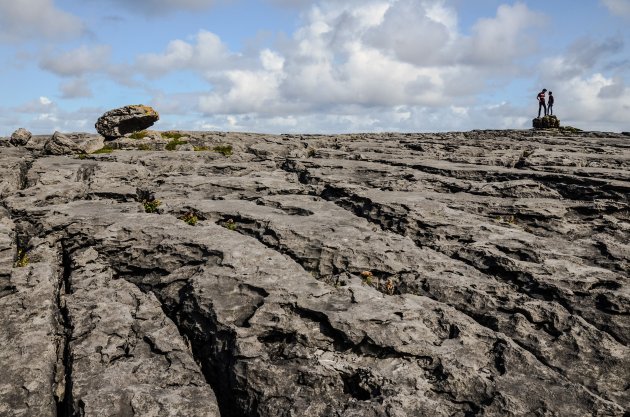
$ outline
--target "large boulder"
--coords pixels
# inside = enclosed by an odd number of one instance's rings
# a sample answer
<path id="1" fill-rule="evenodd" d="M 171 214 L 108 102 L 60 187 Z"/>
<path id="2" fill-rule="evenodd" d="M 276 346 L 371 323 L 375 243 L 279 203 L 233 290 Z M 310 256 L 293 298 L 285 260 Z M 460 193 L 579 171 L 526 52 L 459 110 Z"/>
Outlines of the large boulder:
<path id="1" fill-rule="evenodd" d="M 153 125 L 159 118 L 159 114 L 151 107 L 143 105 L 131 105 L 120 108 L 111 110 L 103 114 L 98 120 L 95 125 L 97 132 L 108 139 L 112 139 L 124 136 L 126 134 L 143 130 Z"/>
<path id="2" fill-rule="evenodd" d="M 82 153 L 86 153 L 84 149 L 76 142 L 67 136 L 57 131 L 56 131 L 50 139 L 46 143 L 44 146 L 44 153 L 51 155 L 62 155 Z"/>
<path id="3" fill-rule="evenodd" d="M 24 146 L 28 143 L 32 136 L 31 132 L 27 130 L 24 128 L 20 128 L 13 132 L 13 133 L 10 138 L 10 143 L 14 146 Z"/>
<path id="4" fill-rule="evenodd" d="M 556 116 L 552 115 L 547 115 L 541 118 L 540 117 L 532 119 L 533 128 L 538 129 L 560 128 L 560 120 Z"/>

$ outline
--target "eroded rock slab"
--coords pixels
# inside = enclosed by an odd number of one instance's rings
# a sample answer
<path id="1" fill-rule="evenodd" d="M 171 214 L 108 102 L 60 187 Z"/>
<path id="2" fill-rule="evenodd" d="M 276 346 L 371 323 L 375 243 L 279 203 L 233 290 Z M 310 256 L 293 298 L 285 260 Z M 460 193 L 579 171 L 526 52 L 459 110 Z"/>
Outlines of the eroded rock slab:
<path id="1" fill-rule="evenodd" d="M 153 125 L 159 118 L 159 114 L 151 107 L 143 105 L 131 105 L 111 110 L 102 115 L 97 121 L 95 125 L 97 132 L 106 138 L 112 139 L 124 136 L 126 134 L 143 130 Z"/>
<path id="2" fill-rule="evenodd" d="M 275 416 L 522 416 L 526 415 L 625 416 L 630 408 L 630 338 L 630 246 L 630 144 L 623 135 L 598 132 L 476 131 L 444 134 L 265 135 L 212 132 L 181 132 L 187 151 L 151 151 L 127 138 L 111 153 L 78 157 L 42 155 L 38 147 L 3 148 L 0 196 L 1 361 L 6 378 L 0 388 L 0 411 L 36 415 Z M 27 264 L 15 262 L 21 252 L 29 255 Z"/>

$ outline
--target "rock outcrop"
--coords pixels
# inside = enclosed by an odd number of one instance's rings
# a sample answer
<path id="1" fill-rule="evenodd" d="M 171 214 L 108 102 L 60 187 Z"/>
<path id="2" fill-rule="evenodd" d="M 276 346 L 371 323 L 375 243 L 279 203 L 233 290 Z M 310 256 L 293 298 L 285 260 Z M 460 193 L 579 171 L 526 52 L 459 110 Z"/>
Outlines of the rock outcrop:
<path id="1" fill-rule="evenodd" d="M 56 131 L 50 139 L 46 143 L 44 146 L 44 153 L 51 155 L 64 155 L 82 153 L 86 152 L 74 141 L 69 138 L 65 135 L 61 133 Z"/>
<path id="2" fill-rule="evenodd" d="M 12 134 L 9 141 L 14 146 L 26 146 L 31 138 L 32 136 L 31 132 L 24 128 L 20 128 L 15 131 Z"/>
<path id="3" fill-rule="evenodd" d="M 630 406 L 630 283 L 630 152 L 626 135 L 595 132 L 541 131 L 479 131 L 441 134 L 269 135 L 209 132 L 181 132 L 194 151 L 115 150 L 111 153 L 77 157 L 41 155 L 35 136 L 28 147 L 0 148 L 0 390 L 0 415 L 28 416 L 101 415 L 263 417 L 292 416 L 392 417 L 441 416 L 626 416 Z M 132 147 L 133 140 L 119 139 L 111 147 Z"/>
<path id="4" fill-rule="evenodd" d="M 542 117 L 534 118 L 532 121 L 533 128 L 537 129 L 541 129 L 560 128 L 560 120 L 554 115 L 546 115 Z"/>
<path id="5" fill-rule="evenodd" d="M 143 105 L 131 105 L 111 110 L 102 115 L 95 124 L 96 131 L 107 139 L 112 139 L 124 136 L 124 135 L 146 129 L 159 120 L 159 114 L 153 108 Z"/>

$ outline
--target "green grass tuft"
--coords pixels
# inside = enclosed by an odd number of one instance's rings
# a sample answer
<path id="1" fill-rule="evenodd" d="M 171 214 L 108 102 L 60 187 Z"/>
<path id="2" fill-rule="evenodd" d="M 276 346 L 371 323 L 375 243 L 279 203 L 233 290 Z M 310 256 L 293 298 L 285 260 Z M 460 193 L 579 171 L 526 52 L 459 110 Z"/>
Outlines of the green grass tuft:
<path id="1" fill-rule="evenodd" d="M 214 152 L 218 152 L 222 154 L 227 157 L 231 156 L 233 154 L 233 150 L 231 145 L 218 145 L 213 148 Z"/>
<path id="2" fill-rule="evenodd" d="M 168 132 L 161 132 L 161 136 L 164 138 L 172 139 L 173 140 L 177 140 L 181 139 L 184 135 L 178 132 L 166 131 Z"/>
<path id="3" fill-rule="evenodd" d="M 198 217 L 193 213 L 192 212 L 188 212 L 183 216 L 179 218 L 191 226 L 195 226 L 196 225 L 198 221 Z"/>
<path id="4" fill-rule="evenodd" d="M 223 223 L 223 226 L 229 230 L 231 231 L 235 231 L 237 228 L 237 223 L 232 219 L 228 219 L 227 221 Z"/>
<path id="5" fill-rule="evenodd" d="M 155 213 L 158 211 L 158 207 L 162 204 L 160 200 L 150 200 L 148 201 L 146 200 L 142 202 L 146 213 Z"/>
<path id="6" fill-rule="evenodd" d="M 14 267 L 19 268 L 25 267 L 30 263 L 30 259 L 27 252 L 23 249 L 19 249 L 18 251 L 17 258 L 14 264 Z"/>
<path id="7" fill-rule="evenodd" d="M 109 154 L 113 152 L 114 150 L 114 148 L 109 145 L 105 145 L 104 147 L 100 149 L 93 152 L 91 153 L 94 154 Z"/>
<path id="8" fill-rule="evenodd" d="M 203 151 L 210 151 L 210 148 L 209 148 L 205 146 L 194 146 L 194 151 L 200 152 Z"/>
<path id="9" fill-rule="evenodd" d="M 177 149 L 175 148 L 179 145 L 187 144 L 189 142 L 183 141 L 178 140 L 180 139 L 173 139 L 166 145 L 165 149 L 168 151 L 173 151 Z"/>
<path id="10" fill-rule="evenodd" d="M 149 133 L 145 130 L 141 130 L 143 131 L 134 132 L 129 136 L 130 138 L 135 139 L 141 139 L 145 138 L 148 134 Z"/>

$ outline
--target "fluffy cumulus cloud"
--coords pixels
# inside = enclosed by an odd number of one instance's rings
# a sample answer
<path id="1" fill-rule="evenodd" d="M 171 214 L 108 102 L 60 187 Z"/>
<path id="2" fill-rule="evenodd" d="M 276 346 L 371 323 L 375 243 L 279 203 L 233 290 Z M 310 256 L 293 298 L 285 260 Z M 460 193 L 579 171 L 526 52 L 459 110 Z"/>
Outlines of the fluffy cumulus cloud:
<path id="1" fill-rule="evenodd" d="M 41 68 L 63 77 L 76 76 L 84 75 L 88 73 L 97 72 L 108 68 L 111 52 L 111 47 L 107 45 L 94 45 L 90 46 L 84 45 L 77 48 L 61 53 L 52 53 L 48 54 L 41 60 L 39 64 Z"/>
<path id="2" fill-rule="evenodd" d="M 630 20 L 630 0 L 602 0 L 605 6 L 609 9 L 612 14 L 623 17 Z"/>
<path id="3" fill-rule="evenodd" d="M 526 56 L 536 48 L 536 38 L 531 35 L 531 29 L 542 26 L 545 21 L 544 15 L 531 11 L 524 3 L 517 3 L 512 6 L 506 5 L 499 6 L 496 17 L 482 19 L 474 25 L 472 37 L 464 42 L 464 59 L 474 64 L 483 65 L 505 65 L 522 56 Z"/>
<path id="4" fill-rule="evenodd" d="M 155 78 L 178 70 L 192 70 L 210 77 L 218 71 L 234 66 L 234 61 L 239 56 L 230 52 L 217 35 L 208 31 L 202 30 L 196 35 L 193 44 L 182 40 L 175 40 L 170 42 L 163 53 L 157 53 L 143 54 L 138 57 L 135 65 L 138 70 L 150 78 Z"/>
<path id="5" fill-rule="evenodd" d="M 610 130 L 611 126 L 618 126 L 627 124 L 628 119 L 627 115 L 630 114 L 630 88 L 624 85 L 622 80 L 607 77 L 600 73 L 596 73 L 585 77 L 574 77 L 554 87 L 553 93 L 556 98 L 556 104 L 553 108 L 562 109 L 563 118 L 567 123 L 594 130 Z"/>
<path id="6" fill-rule="evenodd" d="M 92 91 L 86 79 L 82 77 L 74 78 L 68 81 L 64 82 L 60 85 L 61 94 L 62 98 L 66 99 L 87 98 L 92 97 L 93 95 Z"/>
<path id="7" fill-rule="evenodd" d="M 301 8 L 299 25 L 294 32 L 260 48 L 248 47 L 241 51 L 233 51 L 216 33 L 201 29 L 192 38 L 172 40 L 156 51 L 141 53 L 132 62 L 112 64 L 111 48 L 105 45 L 83 46 L 62 53 L 45 54 L 39 63 L 40 67 L 62 78 L 60 89 L 63 99 L 91 97 L 90 83 L 94 74 L 106 75 L 125 87 L 140 81 L 163 116 L 160 128 L 251 130 L 267 132 L 308 132 L 465 130 L 475 128 L 527 128 L 535 109 L 529 102 L 509 103 L 510 94 L 502 91 L 516 76 L 519 89 L 535 91 L 540 85 L 553 90 L 563 121 L 588 129 L 595 127 L 584 123 L 597 123 L 597 128 L 610 130 L 621 125 L 630 108 L 627 62 L 619 59 L 625 48 L 623 37 L 579 39 L 562 53 L 541 60 L 539 40 L 547 18 L 521 2 L 499 5 L 493 15 L 479 19 L 469 27 L 463 28 L 453 1 L 443 0 L 266 0 L 269 4 Z M 120 0 L 91 0 L 113 2 L 148 14 L 210 7 L 216 2 L 209 0 L 140 0 L 132 2 Z M 160 91 L 160 83 L 172 77 L 194 76 L 197 91 L 173 92 Z M 55 103 L 30 102 L 23 105 L 54 118 L 62 114 Z M 603 0 L 615 12 L 622 15 L 624 0 Z M 79 114 L 63 114 L 81 123 Z M 533 57 L 540 63 L 535 67 L 528 64 Z"/>
<path id="8" fill-rule="evenodd" d="M 83 22 L 76 16 L 56 8 L 52 0 L 37 0 L 19 1 L 1 0 L 0 5 L 0 41 L 13 43 L 23 41 L 40 38 L 51 40 L 68 38 L 83 34 L 86 29 Z"/>
<path id="9" fill-rule="evenodd" d="M 542 62 L 542 67 L 546 69 L 544 73 L 540 75 L 540 83 L 546 85 L 556 99 L 555 110 L 561 112 L 564 122 L 589 129 L 615 130 L 615 126 L 621 126 L 627 123 L 627 116 L 630 112 L 630 88 L 626 84 L 626 80 L 622 75 L 606 75 L 602 69 L 608 67 L 607 62 L 623 51 L 623 41 L 618 38 L 609 38 L 597 41 L 589 38 L 583 38 L 570 45 L 563 54 L 548 58 Z"/>
<path id="10" fill-rule="evenodd" d="M 401 0 L 390 5 L 384 3 L 385 12 L 376 24 L 368 30 L 363 38 L 367 45 L 372 46 L 402 61 L 421 66 L 428 66 L 453 60 L 450 49 L 457 37 L 456 28 L 454 24 L 455 14 L 438 4 L 429 5 L 410 0 Z M 440 8 L 441 12 L 436 13 Z"/>
<path id="11" fill-rule="evenodd" d="M 456 11 L 440 0 L 350 0 L 342 2 L 324 1 L 312 6 L 304 15 L 303 23 L 293 36 L 275 49 L 262 51 L 255 61 L 247 60 L 233 61 L 238 65 L 216 74 L 210 79 L 214 91 L 199 97 L 199 110 L 207 116 L 236 117 L 240 122 L 230 124 L 241 127 L 247 122 L 261 117 L 270 122 L 264 128 L 280 127 L 302 129 L 313 124 L 308 121 L 326 120 L 326 128 L 344 126 L 343 131 L 354 129 L 371 130 L 382 127 L 407 130 L 437 128 L 437 121 L 449 119 L 449 129 L 455 119 L 473 123 L 474 112 L 455 111 L 475 104 L 476 96 L 484 87 L 484 81 L 500 67 L 516 66 L 514 47 L 519 44 L 534 49 L 534 41 L 528 40 L 528 31 L 541 24 L 542 17 L 519 2 L 511 6 L 501 6 L 494 17 L 486 19 L 475 27 L 472 34 L 464 36 L 459 30 Z M 170 45 L 162 56 L 185 57 L 173 61 L 188 62 L 196 55 L 188 44 Z M 479 114 L 485 114 L 485 104 L 478 103 Z M 511 117 L 510 122 L 518 120 L 520 128 L 526 119 Z M 423 127 L 416 124 L 417 117 L 422 117 Z M 192 65 L 200 70 L 203 66 Z M 260 123 L 252 128 L 261 128 Z"/>

